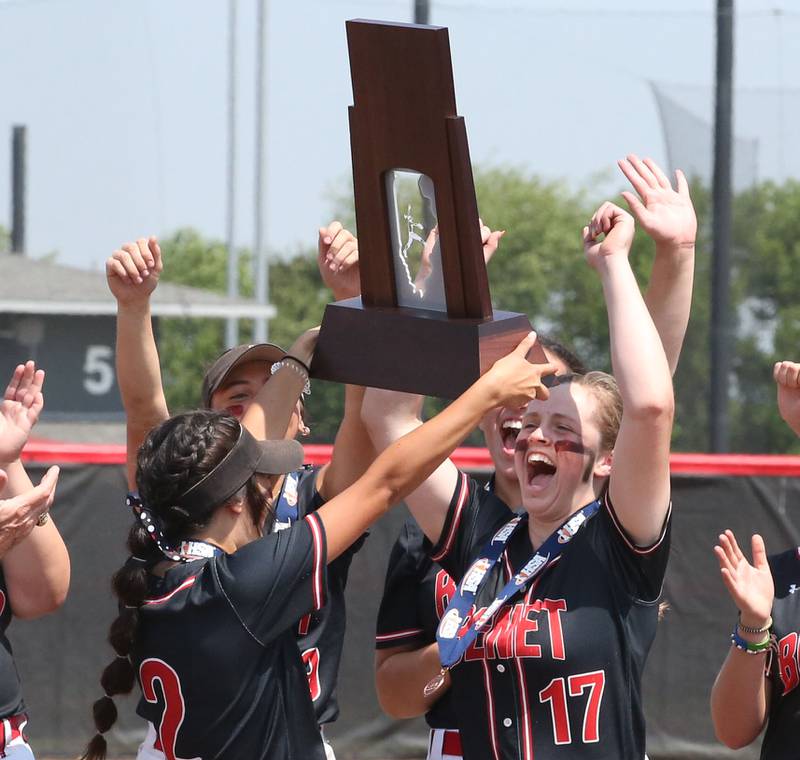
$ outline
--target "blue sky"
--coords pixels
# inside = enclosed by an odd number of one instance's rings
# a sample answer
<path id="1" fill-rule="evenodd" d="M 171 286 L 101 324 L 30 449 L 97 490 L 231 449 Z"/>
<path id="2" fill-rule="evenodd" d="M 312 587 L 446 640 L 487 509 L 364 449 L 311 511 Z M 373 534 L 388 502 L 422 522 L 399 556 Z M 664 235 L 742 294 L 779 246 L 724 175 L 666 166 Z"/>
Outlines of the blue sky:
<path id="1" fill-rule="evenodd" d="M 117 244 L 141 234 L 165 234 L 181 226 L 193 226 L 210 236 L 225 237 L 227 3 L 217 0 L 0 0 L 0 224 L 8 224 L 10 125 L 23 122 L 29 129 L 28 242 L 32 256 L 58 250 L 61 262 L 97 269 Z M 661 127 L 649 81 L 682 85 L 706 108 L 714 71 L 714 2 L 692 0 L 607 0 L 601 3 L 548 0 L 432 0 L 431 22 L 449 27 L 459 111 L 466 119 L 473 162 L 515 164 L 577 184 L 606 171 L 597 192 L 622 186 L 609 175 L 615 159 L 632 150 L 666 160 Z M 270 0 L 268 17 L 267 240 L 272 248 L 284 252 L 315 241 L 317 226 L 329 220 L 331 191 L 342 185 L 350 170 L 347 107 L 351 101 L 344 21 L 352 17 L 410 21 L 412 0 Z M 761 153 L 780 172 L 799 163 L 792 120 L 782 127 L 800 92 L 797 38 L 800 27 L 800 11 L 794 3 L 738 0 L 736 86 L 746 91 L 788 88 L 779 119 L 765 119 L 776 136 Z M 239 117 L 236 240 L 250 245 L 253 230 L 254 54 L 256 0 L 239 0 L 237 92 Z M 759 122 L 759 100 L 741 98 L 737 117 Z"/>

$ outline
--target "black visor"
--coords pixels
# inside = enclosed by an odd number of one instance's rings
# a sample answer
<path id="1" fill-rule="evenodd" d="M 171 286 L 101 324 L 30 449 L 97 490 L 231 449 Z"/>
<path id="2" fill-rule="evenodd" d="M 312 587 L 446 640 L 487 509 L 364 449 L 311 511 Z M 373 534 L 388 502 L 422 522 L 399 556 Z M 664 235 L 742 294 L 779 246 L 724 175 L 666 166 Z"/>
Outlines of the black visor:
<path id="1" fill-rule="evenodd" d="M 218 465 L 207 475 L 195 484 L 177 500 L 177 505 L 186 508 L 191 512 L 200 511 L 225 503 L 244 486 L 254 473 L 271 474 L 284 474 L 298 469 L 303 463 L 304 455 L 302 446 L 295 440 L 272 440 L 258 441 L 240 424 L 240 433 L 238 441 Z"/>

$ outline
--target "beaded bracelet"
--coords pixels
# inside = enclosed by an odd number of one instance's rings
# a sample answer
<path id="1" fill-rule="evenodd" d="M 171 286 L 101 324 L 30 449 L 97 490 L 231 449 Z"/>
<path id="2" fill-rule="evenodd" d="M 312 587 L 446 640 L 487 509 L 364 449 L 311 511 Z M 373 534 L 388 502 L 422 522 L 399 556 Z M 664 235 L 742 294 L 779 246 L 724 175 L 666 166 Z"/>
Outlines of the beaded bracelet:
<path id="1" fill-rule="evenodd" d="M 738 629 L 744 633 L 759 634 L 767 633 L 771 628 L 773 623 L 772 616 L 769 617 L 767 623 L 763 627 L 759 628 L 744 625 L 741 621 L 741 613 L 739 613 L 737 624 Z"/>
<path id="2" fill-rule="evenodd" d="M 298 374 L 306 380 L 302 391 L 302 396 L 309 395 L 311 391 L 307 368 L 303 362 L 295 357 L 287 355 L 279 361 L 272 364 L 270 370 L 270 374 L 274 374 L 283 367 L 287 367 Z"/>
<path id="3" fill-rule="evenodd" d="M 310 369 L 308 365 L 303 361 L 297 357 L 291 354 L 287 354 L 283 357 L 283 361 L 291 360 L 297 363 L 304 371 L 307 376 L 310 375 Z"/>
<path id="4" fill-rule="evenodd" d="M 764 641 L 757 643 L 753 643 L 748 641 L 739 635 L 735 629 L 731 635 L 731 642 L 737 649 L 753 655 L 768 651 L 772 643 L 772 636 L 768 634 Z"/>

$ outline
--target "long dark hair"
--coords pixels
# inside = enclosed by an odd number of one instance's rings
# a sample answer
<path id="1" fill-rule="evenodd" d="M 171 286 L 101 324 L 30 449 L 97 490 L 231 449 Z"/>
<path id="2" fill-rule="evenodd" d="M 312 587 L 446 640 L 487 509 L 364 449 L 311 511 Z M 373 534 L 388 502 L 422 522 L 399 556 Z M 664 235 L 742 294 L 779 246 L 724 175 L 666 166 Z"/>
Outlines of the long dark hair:
<path id="1" fill-rule="evenodd" d="M 239 423 L 227 413 L 203 410 L 172 417 L 151 431 L 138 452 L 136 480 L 141 501 L 160 520 L 166 540 L 172 545 L 190 537 L 207 524 L 220 504 L 192 512 L 176 504 L 185 492 L 214 469 L 239 439 Z M 103 670 L 100 680 L 105 695 L 93 704 L 93 716 L 97 733 L 89 743 L 81 760 L 104 760 L 108 748 L 104 735 L 118 719 L 113 695 L 130 693 L 136 680 L 136 674 L 131 658 L 136 641 L 139 611 L 147 593 L 148 570 L 166 558 L 142 524 L 137 519 L 128 534 L 127 547 L 131 556 L 112 577 L 112 588 L 120 603 L 120 615 L 111 623 L 108 639 L 117 657 Z M 255 474 L 232 499 L 244 499 L 256 525 L 261 525 L 267 515 L 265 532 L 271 528 L 272 513 L 268 494 L 261 492 Z"/>

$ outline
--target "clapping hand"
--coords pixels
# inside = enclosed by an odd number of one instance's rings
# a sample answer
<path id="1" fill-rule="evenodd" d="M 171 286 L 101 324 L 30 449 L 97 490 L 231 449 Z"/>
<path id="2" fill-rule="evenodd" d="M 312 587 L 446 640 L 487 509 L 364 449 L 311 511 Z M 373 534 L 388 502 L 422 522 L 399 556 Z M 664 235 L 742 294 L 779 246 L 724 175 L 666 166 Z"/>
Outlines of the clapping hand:
<path id="1" fill-rule="evenodd" d="M 33 426 L 37 421 L 44 404 L 42 390 L 45 374 L 43 370 L 37 370 L 33 361 L 29 361 L 17 366 L 5 391 L 2 403 L 0 403 L 0 463 L 7 464 L 15 461 L 19 458 Z"/>
<path id="2" fill-rule="evenodd" d="M 720 567 L 723 582 L 740 611 L 742 622 L 747 626 L 762 627 L 770 617 L 774 596 L 774 584 L 768 563 L 764 541 L 760 535 L 753 535 L 751 540 L 753 563 L 749 563 L 739 547 L 733 532 L 727 529 L 719 538 L 719 543 L 714 548 Z"/>

